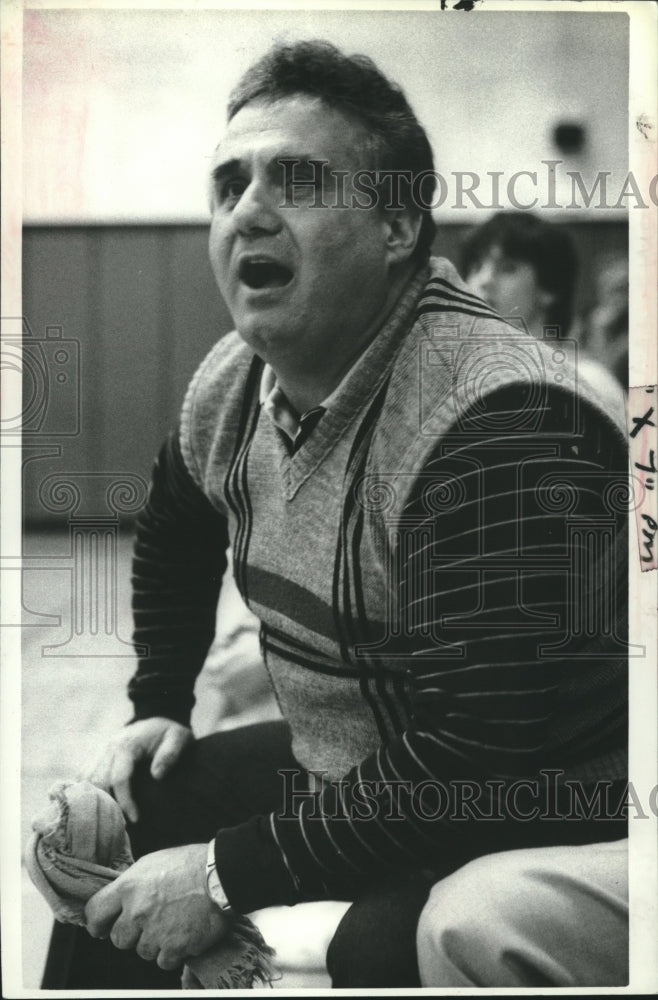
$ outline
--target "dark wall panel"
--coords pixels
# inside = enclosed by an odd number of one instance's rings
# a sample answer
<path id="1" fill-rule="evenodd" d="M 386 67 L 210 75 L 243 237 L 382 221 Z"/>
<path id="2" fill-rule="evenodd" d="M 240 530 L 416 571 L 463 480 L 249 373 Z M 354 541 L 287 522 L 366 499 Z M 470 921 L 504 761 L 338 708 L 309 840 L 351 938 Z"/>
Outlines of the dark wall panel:
<path id="1" fill-rule="evenodd" d="M 91 362 L 95 341 L 90 325 L 97 289 L 91 276 L 96 243 L 92 230 L 77 229 L 72 231 L 46 230 L 25 233 L 23 248 L 23 277 L 24 355 L 23 408 L 25 423 L 23 442 L 23 480 L 24 510 L 29 521 L 49 520 L 53 513 L 44 506 L 42 489 L 52 481 L 51 476 L 73 471 L 82 472 L 96 467 L 99 438 L 96 419 L 99 376 Z M 32 376 L 29 370 L 33 358 L 35 362 Z"/>
<path id="2" fill-rule="evenodd" d="M 99 446 L 100 468 L 104 470 L 145 469 L 152 458 L 152 435 L 161 436 L 164 430 L 161 401 L 169 378 L 167 350 L 170 338 L 167 324 L 169 285 L 163 279 L 165 244 L 159 231 L 146 230 L 131 232 L 129 244 L 121 231 L 108 231 L 99 246 L 98 335 L 94 338 L 97 349 L 92 360 L 98 391 Z"/>
<path id="3" fill-rule="evenodd" d="M 26 227 L 23 238 L 24 314 L 45 361 L 49 415 L 41 427 L 24 435 L 24 516 L 28 526 L 65 524 L 71 512 L 69 486 L 81 494 L 76 513 L 91 517 L 110 515 L 105 497 L 112 481 L 138 476 L 148 480 L 153 460 L 167 431 L 175 424 L 187 383 L 211 345 L 232 326 L 208 265 L 205 227 L 134 226 L 126 227 Z M 55 381 L 60 373 L 53 359 L 54 341 L 45 331 L 57 324 L 80 362 L 64 388 Z M 64 411 L 72 406 L 74 396 L 79 403 L 78 433 L 72 433 Z"/>
<path id="4" fill-rule="evenodd" d="M 232 328 L 231 318 L 215 283 L 207 258 L 207 231 L 201 227 L 186 226 L 172 229 L 169 235 L 167 256 L 168 280 L 171 291 L 170 302 L 170 327 L 172 334 L 169 349 L 169 372 L 171 381 L 166 401 L 166 418 L 169 422 L 180 406 L 189 381 L 200 361 L 221 335 Z"/>

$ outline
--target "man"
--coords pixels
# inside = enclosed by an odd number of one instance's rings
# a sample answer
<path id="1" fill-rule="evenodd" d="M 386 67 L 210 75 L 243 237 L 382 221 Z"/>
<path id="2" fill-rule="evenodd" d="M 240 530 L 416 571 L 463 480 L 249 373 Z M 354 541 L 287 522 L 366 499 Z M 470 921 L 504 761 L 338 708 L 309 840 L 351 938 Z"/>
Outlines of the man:
<path id="1" fill-rule="evenodd" d="M 305 43 L 274 49 L 249 71 L 231 96 L 228 127 L 213 159 L 210 259 L 237 328 L 210 353 L 189 387 L 179 427 L 160 453 L 147 506 L 139 521 L 134 568 L 135 640 L 150 647 L 129 687 L 136 717 L 108 746 L 92 778 L 114 794 L 127 816 L 137 864 L 87 904 L 88 928 L 125 954 L 85 961 L 80 941 L 70 985 L 111 985 L 170 984 L 184 959 L 221 942 L 233 913 L 321 898 L 353 901 L 331 944 L 328 960 L 334 986 L 417 986 L 416 924 L 432 884 L 475 858 L 515 848 L 584 843 L 624 838 L 624 816 L 565 815 L 568 777 L 589 793 L 603 777 L 618 792 L 625 783 L 625 695 L 621 573 L 599 574 L 599 562 L 614 568 L 616 535 L 600 497 L 624 463 L 623 436 L 585 388 L 577 406 L 565 344 L 538 344 L 512 330 L 464 287 L 448 262 L 431 260 L 433 163 L 428 141 L 402 93 L 364 57 L 347 58 L 329 44 Z M 285 720 L 195 740 L 188 726 L 194 683 L 213 635 L 215 605 L 230 542 L 237 586 L 262 623 L 262 646 Z M 593 636 L 575 612 L 599 593 L 614 610 L 615 625 Z M 550 768 L 552 822 L 537 820 L 535 778 Z M 564 477 L 591 529 L 588 537 L 571 533 Z M 609 530 L 600 557 L 587 549 L 602 517 Z M 421 965 L 437 952 L 431 920 Z M 560 878 L 561 853 L 548 866 Z"/>

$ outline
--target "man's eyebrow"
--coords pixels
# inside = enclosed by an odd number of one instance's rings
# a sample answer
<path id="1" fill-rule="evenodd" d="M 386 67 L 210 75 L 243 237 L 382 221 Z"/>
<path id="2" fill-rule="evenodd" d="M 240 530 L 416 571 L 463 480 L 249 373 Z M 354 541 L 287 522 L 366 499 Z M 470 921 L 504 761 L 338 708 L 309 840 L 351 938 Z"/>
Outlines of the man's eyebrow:
<path id="1" fill-rule="evenodd" d="M 211 172 L 211 179 L 214 181 L 218 181 L 223 179 L 227 176 L 243 170 L 243 162 L 238 158 L 231 158 L 216 165 Z"/>
<path id="2" fill-rule="evenodd" d="M 294 164 L 293 170 L 298 166 L 302 167 L 307 166 L 312 162 L 317 162 L 325 164 L 330 162 L 324 157 L 320 156 L 316 153 L 291 152 L 287 153 L 285 152 L 276 155 L 272 161 L 272 165 L 280 165 L 292 161 Z"/>
<path id="3" fill-rule="evenodd" d="M 270 176 L 278 178 L 282 170 L 286 170 L 286 164 L 292 162 L 293 180 L 297 170 L 302 170 L 310 165 L 312 161 L 327 164 L 328 160 L 313 153 L 286 151 L 275 153 L 267 163 L 266 168 Z M 213 182 L 219 182 L 236 173 L 244 173 L 246 169 L 244 161 L 238 157 L 232 157 L 217 164 L 211 171 L 210 177 Z"/>

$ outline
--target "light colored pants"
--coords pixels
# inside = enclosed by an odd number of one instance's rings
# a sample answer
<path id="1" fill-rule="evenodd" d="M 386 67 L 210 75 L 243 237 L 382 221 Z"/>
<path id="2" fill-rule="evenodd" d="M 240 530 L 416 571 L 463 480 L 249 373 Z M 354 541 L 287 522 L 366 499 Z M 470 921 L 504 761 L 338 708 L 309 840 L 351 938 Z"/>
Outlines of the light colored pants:
<path id="1" fill-rule="evenodd" d="M 421 982 L 424 987 L 547 987 L 622 986 L 628 984 L 628 840 L 610 843 L 517 850 L 482 857 L 468 864 L 434 886 L 419 921 L 417 943 Z"/>

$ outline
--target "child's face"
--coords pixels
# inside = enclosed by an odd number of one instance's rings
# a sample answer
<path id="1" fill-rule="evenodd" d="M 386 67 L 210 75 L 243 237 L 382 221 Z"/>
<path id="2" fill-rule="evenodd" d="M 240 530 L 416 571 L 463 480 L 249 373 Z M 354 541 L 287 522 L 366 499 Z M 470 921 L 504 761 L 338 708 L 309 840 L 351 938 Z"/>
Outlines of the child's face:
<path id="1" fill-rule="evenodd" d="M 504 255 L 500 247 L 494 245 L 485 257 L 471 269 L 466 278 L 466 283 L 471 291 L 482 298 L 504 318 L 522 318 L 530 330 L 544 322 L 547 305 L 552 297 L 539 287 L 534 269 L 529 263 Z"/>

